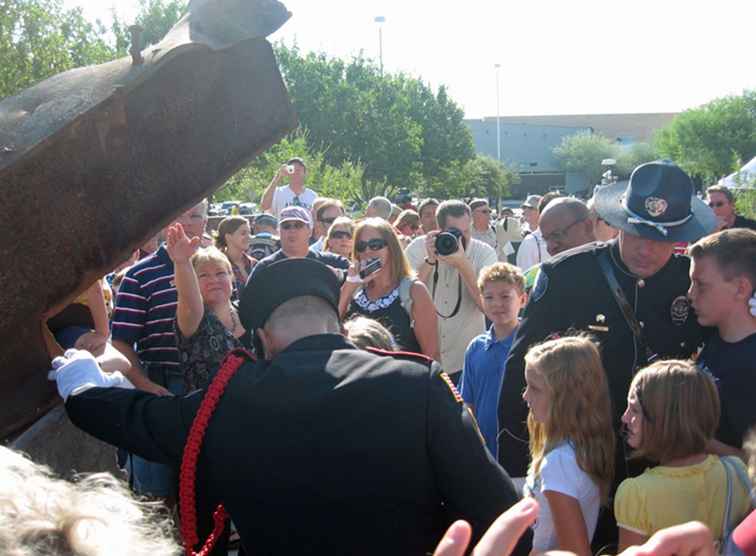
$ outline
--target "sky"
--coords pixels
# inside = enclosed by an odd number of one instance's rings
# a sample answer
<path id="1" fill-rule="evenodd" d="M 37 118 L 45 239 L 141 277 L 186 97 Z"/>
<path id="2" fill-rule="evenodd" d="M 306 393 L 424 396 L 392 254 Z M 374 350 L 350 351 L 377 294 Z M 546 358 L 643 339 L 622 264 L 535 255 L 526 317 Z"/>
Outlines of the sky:
<path id="1" fill-rule="evenodd" d="M 466 0 L 462 2 L 432 2 L 424 0 L 284 0 L 293 17 L 268 39 L 298 45 L 302 51 L 324 52 L 329 56 L 347 58 L 359 54 L 379 60 L 379 25 L 374 20 L 376 16 L 386 17 L 382 27 L 384 71 L 402 72 L 422 79 L 434 88 L 444 85 L 469 119 L 497 115 L 497 78 L 499 115 L 528 115 L 675 112 L 703 104 L 715 98 L 756 88 L 756 3 L 752 0 L 495 0 Z M 65 0 L 67 7 L 81 6 L 88 18 L 109 21 L 111 5 L 129 22 L 137 12 L 138 0 Z"/>

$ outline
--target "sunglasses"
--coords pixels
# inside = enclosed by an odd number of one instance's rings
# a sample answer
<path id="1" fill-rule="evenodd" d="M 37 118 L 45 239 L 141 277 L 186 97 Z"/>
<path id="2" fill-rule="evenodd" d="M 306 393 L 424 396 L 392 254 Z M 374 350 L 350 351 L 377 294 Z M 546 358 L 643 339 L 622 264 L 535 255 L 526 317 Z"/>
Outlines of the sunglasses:
<path id="1" fill-rule="evenodd" d="M 350 232 L 346 231 L 334 231 L 331 235 L 332 240 L 333 239 L 350 239 L 352 238 L 352 234 Z"/>
<path id="2" fill-rule="evenodd" d="M 375 238 L 367 241 L 360 240 L 356 244 L 356 251 L 359 253 L 365 252 L 368 248 L 372 251 L 378 251 L 384 248 L 387 244 L 385 240 L 381 238 Z"/>
<path id="3" fill-rule="evenodd" d="M 286 222 L 280 223 L 280 228 L 283 230 L 301 229 L 305 227 L 305 223 L 304 223 L 300 221 L 288 221 L 290 222 Z"/>
<path id="4" fill-rule="evenodd" d="M 708 204 L 710 208 L 720 208 L 724 206 L 725 206 L 725 202 L 720 202 L 722 201 L 718 202 L 709 202 Z"/>
<path id="5" fill-rule="evenodd" d="M 319 220 L 320 222 L 329 226 L 334 222 L 336 218 L 319 218 Z"/>

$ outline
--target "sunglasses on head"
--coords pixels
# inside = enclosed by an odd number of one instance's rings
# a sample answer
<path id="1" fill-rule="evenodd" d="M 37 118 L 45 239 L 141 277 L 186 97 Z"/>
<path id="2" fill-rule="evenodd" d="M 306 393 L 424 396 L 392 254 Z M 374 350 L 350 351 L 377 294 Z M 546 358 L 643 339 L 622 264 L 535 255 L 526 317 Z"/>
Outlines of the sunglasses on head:
<path id="1" fill-rule="evenodd" d="M 367 241 L 361 240 L 356 243 L 356 251 L 360 253 L 365 252 L 368 248 L 372 251 L 377 251 L 383 248 L 387 245 L 386 241 L 381 238 L 375 238 Z"/>
<path id="2" fill-rule="evenodd" d="M 305 223 L 300 221 L 287 221 L 289 222 L 284 222 L 279 225 L 282 230 L 301 229 L 305 227 Z"/>
<path id="3" fill-rule="evenodd" d="M 720 208 L 724 206 L 725 204 L 726 203 L 721 201 L 719 202 L 709 202 L 708 204 L 710 208 Z"/>
<path id="4" fill-rule="evenodd" d="M 332 239 L 352 239 L 352 235 L 349 231 L 338 230 L 333 232 L 332 233 L 331 235 Z"/>

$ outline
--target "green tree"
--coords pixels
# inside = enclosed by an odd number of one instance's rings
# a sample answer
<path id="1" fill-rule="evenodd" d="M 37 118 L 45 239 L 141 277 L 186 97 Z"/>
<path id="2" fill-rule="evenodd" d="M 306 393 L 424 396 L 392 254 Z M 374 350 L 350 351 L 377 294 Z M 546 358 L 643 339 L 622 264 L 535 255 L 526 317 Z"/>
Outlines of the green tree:
<path id="1" fill-rule="evenodd" d="M 188 10 L 188 0 L 139 0 L 139 10 L 135 21 L 130 23 L 122 21 L 114 10 L 111 30 L 115 38 L 115 48 L 119 56 L 124 56 L 128 51 L 131 40 L 128 27 L 133 24 L 139 24 L 142 28 L 142 47 L 158 43 L 163 37 Z"/>
<path id="2" fill-rule="evenodd" d="M 105 28 L 98 20 L 93 24 L 85 19 L 80 8 L 65 10 L 61 0 L 0 0 L 0 98 L 15 94 L 50 76 L 75 67 L 106 62 L 114 57 L 114 49 L 104 40 Z"/>
<path id="3" fill-rule="evenodd" d="M 601 164 L 603 159 L 612 158 L 617 159 L 620 154 L 619 146 L 603 135 L 586 132 L 580 132 L 573 135 L 564 137 L 559 145 L 553 149 L 553 153 L 563 170 L 583 175 L 587 179 L 589 184 L 599 184 L 604 170 Z"/>
<path id="4" fill-rule="evenodd" d="M 474 154 L 470 133 L 464 125 L 462 111 L 448 96 L 443 86 L 435 94 L 425 82 L 403 75 L 381 75 L 376 65 L 360 56 L 348 62 L 313 53 L 302 54 L 296 46 L 290 48 L 281 44 L 276 47 L 277 57 L 302 127 L 308 131 L 309 141 L 313 148 L 324 153 L 326 162 L 337 167 L 346 161 L 359 162 L 364 166 L 364 180 L 373 184 L 386 183 L 382 193 L 390 194 L 399 187 L 417 188 L 417 181 L 437 181 L 448 173 L 447 167 L 466 163 Z"/>
<path id="5" fill-rule="evenodd" d="M 635 167 L 644 163 L 659 159 L 659 155 L 654 146 L 648 143 L 641 142 L 630 145 L 628 148 L 620 148 L 619 150 L 615 172 L 618 177 L 623 179 L 629 177 Z"/>
<path id="6" fill-rule="evenodd" d="M 700 107 L 688 110 L 675 117 L 669 125 L 659 131 L 655 137 L 656 147 L 663 156 L 674 161 L 692 175 L 710 183 L 736 170 L 743 161 L 750 160 L 756 153 L 756 90 L 745 91 L 742 96 L 730 96 L 714 100 Z"/>

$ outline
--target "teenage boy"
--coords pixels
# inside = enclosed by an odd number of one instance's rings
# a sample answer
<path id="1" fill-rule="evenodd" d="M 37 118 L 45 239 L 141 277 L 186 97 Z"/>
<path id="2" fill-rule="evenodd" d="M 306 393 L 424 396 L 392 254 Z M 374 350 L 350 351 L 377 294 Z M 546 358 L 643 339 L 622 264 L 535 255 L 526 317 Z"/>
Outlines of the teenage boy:
<path id="1" fill-rule="evenodd" d="M 745 459 L 742 449 L 745 434 L 756 422 L 756 317 L 750 312 L 749 301 L 756 287 L 756 232 L 745 229 L 730 229 L 702 238 L 688 249 L 692 260 L 690 270 L 691 284 L 688 294 L 700 324 L 717 328 L 699 356 L 699 365 L 714 376 L 719 390 L 721 403 L 721 416 L 716 438 L 708 448 L 712 452 L 721 455 L 737 455 Z"/>
<path id="2" fill-rule="evenodd" d="M 493 456 L 497 457 L 498 409 L 498 399 L 504 372 L 504 367 L 518 324 L 518 315 L 527 298 L 524 292 L 525 280 L 521 270 L 511 264 L 499 262 L 482 269 L 478 281 L 484 313 L 492 324 L 487 332 L 476 337 L 470 342 L 465 353 L 463 371 L 461 381 L 461 394 L 466 403 L 470 406 L 476 417 L 487 447 Z"/>

